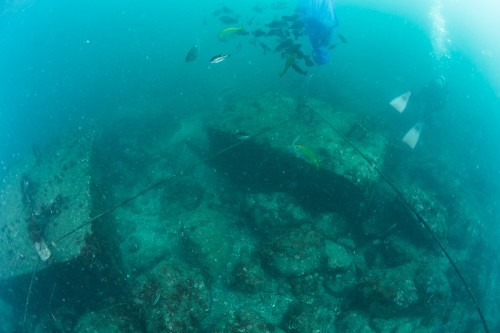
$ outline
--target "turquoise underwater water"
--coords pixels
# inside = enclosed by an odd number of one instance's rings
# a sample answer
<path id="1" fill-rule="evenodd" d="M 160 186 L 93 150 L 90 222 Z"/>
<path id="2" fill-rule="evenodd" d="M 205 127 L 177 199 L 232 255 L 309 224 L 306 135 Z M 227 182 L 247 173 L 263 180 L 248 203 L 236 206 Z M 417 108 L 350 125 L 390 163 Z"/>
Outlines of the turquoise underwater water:
<path id="1" fill-rule="evenodd" d="M 52 141 L 90 132 L 102 134 L 99 149 L 103 155 L 99 167 L 109 174 L 109 203 L 103 198 L 104 209 L 157 180 L 157 175 L 174 174 L 211 153 L 202 126 L 238 102 L 270 92 L 294 98 L 313 98 L 352 113 L 386 134 L 392 148 L 381 169 L 388 178 L 399 184 L 425 183 L 448 212 L 446 224 L 449 234 L 442 239 L 472 289 L 493 333 L 500 328 L 498 317 L 498 266 L 500 169 L 498 98 L 487 76 L 466 50 L 449 45 L 448 56 L 437 58 L 428 25 L 422 24 L 426 10 L 416 12 L 417 17 L 408 17 L 339 0 L 336 9 L 340 24 L 331 37 L 331 64 L 310 67 L 300 62 L 306 76 L 291 69 L 280 79 L 287 57 L 273 51 L 279 43 L 275 37 L 255 36 L 254 31 L 271 29 L 265 25 L 296 13 L 295 1 L 247 1 L 235 3 L 219 1 L 44 1 L 4 1 L 0 9 L 0 175 L 3 179 L 31 154 Z M 161 294 L 154 289 L 147 297 L 141 287 L 163 270 L 175 270 L 162 259 L 182 256 L 184 231 L 201 226 L 188 224 L 179 230 L 158 224 L 153 231 L 144 224 L 171 221 L 182 225 L 181 213 L 197 205 L 196 193 L 219 198 L 218 207 L 244 205 L 243 213 L 234 215 L 236 227 L 221 229 L 227 233 L 219 241 L 234 244 L 236 238 L 254 248 L 271 241 L 270 234 L 254 235 L 245 224 L 251 199 L 264 206 L 293 204 L 285 199 L 251 189 L 251 197 L 229 179 L 206 178 L 205 169 L 192 172 L 187 182 L 172 183 L 175 190 L 159 196 L 163 207 L 181 197 L 184 202 L 172 210 L 151 208 L 155 191 L 134 201 L 134 208 L 154 213 L 142 215 L 119 207 L 111 219 L 134 222 L 133 231 L 117 222 L 125 236 L 116 243 L 125 248 L 132 236 L 154 247 L 169 247 L 151 264 L 135 271 L 104 271 L 103 284 L 92 288 L 92 280 L 85 288 L 92 290 L 92 300 L 70 287 L 64 291 L 64 274 L 54 277 L 54 284 L 33 286 L 29 310 L 25 313 L 26 293 L 31 279 L 25 279 L 16 286 L 17 298 L 3 290 L 3 298 L 17 300 L 6 306 L 10 322 L 2 328 L 43 332 L 84 331 L 91 311 L 106 314 L 96 320 L 118 322 L 115 331 L 156 331 L 155 324 L 161 322 L 159 331 L 184 332 L 204 330 L 218 332 L 261 315 L 266 326 L 253 331 L 343 332 L 435 332 L 480 331 L 482 327 L 476 309 L 456 274 L 432 241 L 425 237 L 413 239 L 411 252 L 388 242 L 386 257 L 419 253 L 413 262 L 425 262 L 427 257 L 439 258 L 440 281 L 429 280 L 426 292 L 439 298 L 412 303 L 396 314 L 374 298 L 398 299 L 398 294 L 376 283 L 374 276 L 399 274 L 381 269 L 398 266 L 388 259 L 372 259 L 373 270 L 351 272 L 353 281 L 342 293 L 327 284 L 332 274 L 319 271 L 304 276 L 287 276 L 251 254 L 247 254 L 248 266 L 267 282 L 253 286 L 275 300 L 275 307 L 268 301 L 258 302 L 255 290 L 232 290 L 225 278 L 214 279 L 213 271 L 220 264 L 202 265 L 182 271 L 193 284 L 208 286 L 187 301 L 197 314 L 212 304 L 201 318 L 181 328 L 168 328 L 167 320 L 155 312 L 175 287 L 166 286 Z M 407 113 L 398 114 L 387 102 L 408 90 L 416 91 L 438 75 L 446 75 L 448 95 L 445 107 L 436 114 L 432 126 L 424 127 L 418 146 L 413 151 L 401 144 L 401 138 L 418 119 L 410 103 Z M 150 160 L 139 153 L 163 135 L 172 136 L 171 146 L 157 153 L 159 160 L 163 153 L 172 158 L 161 166 L 149 167 Z M 470 197 L 470 217 L 459 216 L 450 212 L 456 197 Z M 355 254 L 356 248 L 345 243 L 380 242 L 384 239 L 345 234 L 343 246 Z M 229 26 L 248 32 L 219 40 L 218 33 Z M 178 305 L 168 319 L 178 324 L 178 317 L 189 318 L 189 305 L 181 315 Z M 194 61 L 186 62 L 186 54 L 197 43 L 200 53 Z M 306 54 L 312 52 L 306 35 L 297 40 Z M 230 55 L 225 61 L 212 65 L 209 60 L 220 53 Z M 421 228 L 400 226 L 395 235 L 415 232 Z M 387 214 L 389 230 L 403 213 Z M 43 295 L 55 293 L 56 299 L 49 311 Z M 218 239 L 215 228 L 198 229 Z M 216 249 L 204 243 L 206 256 Z M 61 301 L 67 293 L 75 296 L 70 302 Z M 275 308 L 283 317 L 265 314 Z M 127 149 L 132 150 L 127 163 L 123 157 Z M 227 296 L 232 293 L 248 293 L 252 296 Z M 221 22 L 225 16 L 234 19 L 234 23 Z M 247 297 L 255 301 L 247 304 L 240 299 Z M 230 262 L 227 269 L 238 267 L 238 263 Z M 109 292 L 115 278 L 117 290 Z M 363 289 L 379 289 L 380 295 Z M 216 301 L 226 297 L 230 305 Z M 120 249 L 122 256 L 134 251 Z M 394 205 L 405 207 L 395 198 Z M 208 163 L 206 169 L 218 168 Z M 418 286 L 420 295 L 427 293 Z"/>

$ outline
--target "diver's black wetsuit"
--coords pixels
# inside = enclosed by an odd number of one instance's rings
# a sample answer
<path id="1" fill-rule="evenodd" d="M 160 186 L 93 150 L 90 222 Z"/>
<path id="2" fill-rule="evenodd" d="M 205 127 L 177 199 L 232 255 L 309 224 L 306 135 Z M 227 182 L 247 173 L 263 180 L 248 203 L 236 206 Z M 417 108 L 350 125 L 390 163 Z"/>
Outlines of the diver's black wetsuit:
<path id="1" fill-rule="evenodd" d="M 440 76 L 425 84 L 415 96 L 414 100 L 417 105 L 417 112 L 420 118 L 423 123 L 432 125 L 435 121 L 435 115 L 444 109 L 448 96 L 448 91 L 445 76 Z"/>

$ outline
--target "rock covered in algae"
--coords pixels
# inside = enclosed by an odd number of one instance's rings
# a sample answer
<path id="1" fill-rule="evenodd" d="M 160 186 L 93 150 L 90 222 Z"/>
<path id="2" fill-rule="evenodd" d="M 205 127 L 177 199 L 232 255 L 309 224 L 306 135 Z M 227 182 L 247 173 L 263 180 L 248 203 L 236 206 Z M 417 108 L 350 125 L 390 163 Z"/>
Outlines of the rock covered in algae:
<path id="1" fill-rule="evenodd" d="M 336 326 L 339 332 L 347 332 L 368 333 L 375 333 L 376 331 L 370 327 L 370 319 L 366 316 L 359 312 L 352 311 L 347 313 L 344 313 L 337 323 Z"/>
<path id="2" fill-rule="evenodd" d="M 382 239 L 376 239 L 369 243 L 372 246 L 364 253 L 366 261 L 371 265 L 375 266 L 392 267 L 397 267 L 402 265 L 411 263 L 414 261 L 419 259 L 422 255 L 422 250 L 417 248 L 415 245 L 406 239 L 398 235 L 390 235 Z"/>
<path id="3" fill-rule="evenodd" d="M 346 271 L 352 264 L 352 260 L 351 256 L 347 251 L 344 246 L 333 242 L 334 241 L 326 240 L 325 243 L 325 254 L 327 261 L 327 267 L 334 271 Z"/>
<path id="4" fill-rule="evenodd" d="M 263 290 L 268 282 L 264 270 L 260 264 L 260 262 L 247 257 L 243 257 L 242 259 L 238 261 L 232 271 L 228 281 L 230 286 L 235 289 L 246 292 L 256 292 L 260 290 Z"/>
<path id="5" fill-rule="evenodd" d="M 161 197 L 161 205 L 160 218 L 167 219 L 184 211 L 192 211 L 198 208 L 204 197 L 205 193 L 205 189 L 199 184 L 190 179 L 181 178 L 172 180 L 168 186 L 163 189 L 163 193 Z"/>
<path id="6" fill-rule="evenodd" d="M 110 333 L 132 333 L 140 331 L 138 321 L 125 315 L 126 311 L 115 308 L 111 308 L 93 312 L 95 311 L 88 312 L 81 317 L 72 332 L 77 333 L 105 332 Z"/>
<path id="7" fill-rule="evenodd" d="M 415 276 L 415 267 L 412 265 L 405 265 L 400 267 L 380 270 L 374 269 L 370 270 L 366 275 L 361 278 L 358 284 L 358 290 L 361 299 L 374 315 L 378 317 L 387 318 L 394 316 L 412 312 L 419 299 L 419 294 L 414 280 Z"/>
<path id="8" fill-rule="evenodd" d="M 219 211 L 208 209 L 203 209 L 198 211 L 194 214 L 185 216 L 182 232 L 182 238 L 185 251 L 185 257 L 190 261 L 204 268 L 208 272 L 209 276 L 215 279 L 228 273 L 227 270 L 228 263 L 234 261 L 235 257 L 233 250 L 237 242 L 236 235 L 232 229 L 234 227 L 236 219 L 232 216 Z"/>
<path id="9" fill-rule="evenodd" d="M 420 304 L 424 304 L 424 307 L 431 307 L 437 311 L 445 304 L 452 294 L 452 289 L 444 268 L 448 266 L 448 263 L 445 258 L 428 258 L 414 264 L 416 267 L 414 281 L 419 293 Z"/>
<path id="10" fill-rule="evenodd" d="M 325 212 L 314 217 L 313 221 L 313 225 L 314 229 L 324 236 L 327 239 L 335 240 L 346 235 L 351 231 L 352 227 L 348 222 L 345 217 L 337 213 L 333 212 Z"/>
<path id="11" fill-rule="evenodd" d="M 283 192 L 275 192 L 271 193 L 263 193 L 251 194 L 247 196 L 244 205 L 244 210 L 249 217 L 251 225 L 253 229 L 268 236 L 272 236 L 285 228 L 296 227 L 309 223 L 310 217 L 294 198 L 293 196 Z"/>
<path id="12" fill-rule="evenodd" d="M 334 307 L 328 307 L 316 304 L 294 304 L 289 309 L 284 321 L 287 328 L 287 332 L 297 333 L 306 332 L 333 332 L 335 329 L 335 323 L 337 319 L 338 312 L 338 308 Z"/>
<path id="13" fill-rule="evenodd" d="M 280 235 L 265 243 L 262 249 L 262 255 L 264 263 L 284 276 L 299 276 L 319 270 L 322 264 L 324 241 L 321 235 L 308 227 L 304 226 L 305 227 L 293 229 Z"/>
<path id="14" fill-rule="evenodd" d="M 142 310 L 148 332 L 202 332 L 201 323 L 208 315 L 211 307 L 211 298 L 210 291 L 201 272 L 181 264 L 161 262 L 148 274 L 140 276 L 133 285 L 133 291 L 135 302 Z"/>
<path id="15" fill-rule="evenodd" d="M 56 141 L 47 146 L 34 148 L 34 156 L 28 156 L 12 168 L 0 186 L 0 267 L 0 280 L 5 280 L 33 272 L 36 266 L 38 270 L 44 269 L 49 264 L 68 262 L 79 256 L 86 246 L 86 237 L 92 233 L 91 225 L 81 225 L 89 220 L 93 207 L 90 193 L 92 174 L 92 154 L 93 134 Z M 61 240 L 59 239 L 71 231 L 76 231 Z M 44 260 L 43 264 L 36 264 L 40 260 Z"/>
<path id="16" fill-rule="evenodd" d="M 266 320 L 262 315 L 255 311 L 248 309 L 240 309 L 227 313 L 224 317 L 224 319 L 210 332 L 215 333 L 239 332 L 258 333 L 285 333 L 280 328 L 266 321 Z"/>
<path id="17" fill-rule="evenodd" d="M 407 186 L 404 192 L 406 198 L 410 204 L 423 218 L 438 238 L 443 239 L 447 237 L 448 229 L 446 221 L 448 216 L 446 208 L 433 192 L 425 189 L 416 185 Z"/>
<path id="18" fill-rule="evenodd" d="M 439 329 L 435 328 L 431 329 L 426 327 L 422 327 L 421 321 L 416 318 L 408 317 L 397 317 L 395 318 L 386 319 L 380 318 L 376 318 L 372 320 L 372 325 L 377 332 L 383 332 L 406 333 L 420 333 L 443 332 L 457 332 L 460 330 L 453 329 L 455 330 Z"/>
<path id="19" fill-rule="evenodd" d="M 142 272 L 152 269 L 155 265 L 166 257 L 170 256 L 175 246 L 175 239 L 179 233 L 177 224 L 171 223 L 166 223 L 159 220 L 158 213 L 161 209 L 161 200 L 151 200 L 149 196 L 144 196 L 115 212 L 117 219 L 117 229 L 120 236 L 123 239 L 119 245 L 123 264 L 123 268 L 127 273 Z"/>
<path id="20" fill-rule="evenodd" d="M 208 127 L 208 134 L 213 152 L 218 151 L 239 141 L 245 141 L 241 145 L 215 159 L 214 164 L 221 169 L 238 184 L 247 188 L 253 188 L 260 192 L 281 191 L 290 193 L 304 205 L 318 209 L 331 209 L 352 214 L 356 213 L 362 200 L 366 187 L 377 181 L 379 176 L 372 168 L 372 163 L 382 165 L 385 152 L 386 140 L 383 135 L 375 130 L 355 130 L 363 121 L 356 114 L 332 107 L 313 99 L 298 99 L 276 94 L 266 94 L 253 98 L 242 100 L 223 111 Z M 366 161 L 349 143 L 336 133 L 336 130 L 363 151 L 370 161 Z"/>

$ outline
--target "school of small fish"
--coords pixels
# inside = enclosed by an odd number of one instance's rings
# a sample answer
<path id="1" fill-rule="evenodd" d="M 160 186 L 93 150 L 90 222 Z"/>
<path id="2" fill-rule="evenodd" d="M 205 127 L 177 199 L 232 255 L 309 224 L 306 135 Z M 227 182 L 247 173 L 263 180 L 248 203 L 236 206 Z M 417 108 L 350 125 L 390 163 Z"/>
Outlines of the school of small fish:
<path id="1" fill-rule="evenodd" d="M 281 16 L 266 23 L 254 23 L 259 21 L 259 17 L 255 16 L 248 18 L 237 14 L 230 8 L 224 6 L 213 11 L 213 16 L 219 23 L 223 25 L 216 36 L 219 41 L 225 43 L 233 40 L 237 40 L 237 50 L 243 49 L 243 41 L 241 38 L 246 37 L 250 45 L 260 48 L 264 54 L 273 53 L 279 53 L 284 60 L 284 66 L 279 75 L 280 79 L 291 69 L 301 75 L 307 75 L 308 71 L 304 68 L 315 66 L 311 55 L 302 50 L 302 38 L 305 33 L 305 25 L 300 15 L 294 11 L 290 14 Z M 289 1 L 277 1 L 265 6 L 256 6 L 251 9 L 256 15 L 264 13 L 269 10 L 278 12 L 294 8 Z M 198 58 L 201 53 L 198 40 L 189 50 L 185 58 L 185 62 L 192 62 Z M 218 64 L 228 59 L 231 54 L 221 53 L 216 55 L 211 56 L 209 60 L 209 64 Z M 343 44 L 347 44 L 347 39 L 342 35 L 337 33 L 338 41 Z M 337 44 L 333 43 L 327 49 L 332 50 L 336 48 Z M 271 47 L 270 43 L 276 45 Z M 251 30 L 249 27 L 255 27 Z"/>

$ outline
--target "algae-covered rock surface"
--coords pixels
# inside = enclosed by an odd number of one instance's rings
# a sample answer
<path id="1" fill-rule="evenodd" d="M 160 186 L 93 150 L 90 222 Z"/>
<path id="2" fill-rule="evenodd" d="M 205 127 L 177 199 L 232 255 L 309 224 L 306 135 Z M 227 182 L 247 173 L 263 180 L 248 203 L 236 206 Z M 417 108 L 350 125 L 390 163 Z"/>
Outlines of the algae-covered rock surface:
<path id="1" fill-rule="evenodd" d="M 1 198 L 13 206 L 2 205 L 2 223 L 8 220 L 2 236 L 12 244 L 21 240 L 14 237 L 12 226 L 21 226 L 23 246 L 2 253 L 6 263 L 16 268 L 5 285 L 5 316 L 26 311 L 23 327 L 41 332 L 68 330 L 78 332 L 435 332 L 442 328 L 458 328 L 446 322 L 469 318 L 468 328 L 477 328 L 472 306 L 463 303 L 463 290 L 449 264 L 395 191 L 383 181 L 378 171 L 385 170 L 389 144 L 381 129 L 369 129 L 359 115 L 313 99 L 266 93 L 234 101 L 204 123 L 197 118 L 170 122 L 162 112 L 148 117 L 125 119 L 90 138 L 74 139 L 71 154 L 66 143 L 60 141 L 52 150 L 11 172 Z M 438 194 L 417 181 L 406 184 L 403 176 L 400 193 L 444 243 L 452 229 L 451 245 L 457 241 L 447 216 L 461 216 L 458 203 L 449 212 Z M 38 255 L 33 242 L 44 238 L 52 256 L 35 270 Z M 32 287 L 30 296 L 14 302 L 12 293 Z M 30 213 L 41 223 L 29 230 Z M 468 254 L 459 248 L 454 251 L 465 262 Z M 70 231 L 75 231 L 63 242 L 53 241 Z M 28 170 L 30 187 L 22 187 Z M 61 256 L 70 247 L 74 256 Z M 64 259 L 69 263 L 62 267 L 56 265 Z M 23 260 L 30 265 L 16 267 Z"/>
<path id="2" fill-rule="evenodd" d="M 92 233 L 90 224 L 74 230 L 90 218 L 92 210 L 91 185 L 92 179 L 92 147 L 94 136 L 91 132 L 86 134 L 67 138 L 43 146 L 33 145 L 33 155 L 24 157 L 17 168 L 12 169 L 3 182 L 0 192 L 0 267 L 0 282 L 44 269 L 48 266 L 73 260 L 78 257 L 87 244 L 85 238 Z"/>
<path id="3" fill-rule="evenodd" d="M 374 163 L 383 163 L 386 139 L 379 133 L 360 128 L 351 114 L 333 108 L 316 100 L 297 99 L 270 93 L 248 99 L 226 108 L 208 127 L 208 132 L 212 149 L 217 150 L 241 140 L 248 140 L 247 144 L 239 146 L 228 153 L 215 160 L 217 166 L 228 173 L 237 182 L 260 190 L 269 189 L 291 193 L 301 202 L 317 209 L 334 209 L 354 213 L 362 199 L 364 187 L 377 182 L 378 176 L 371 166 L 344 138 L 348 138 L 366 152 L 366 156 Z"/>

